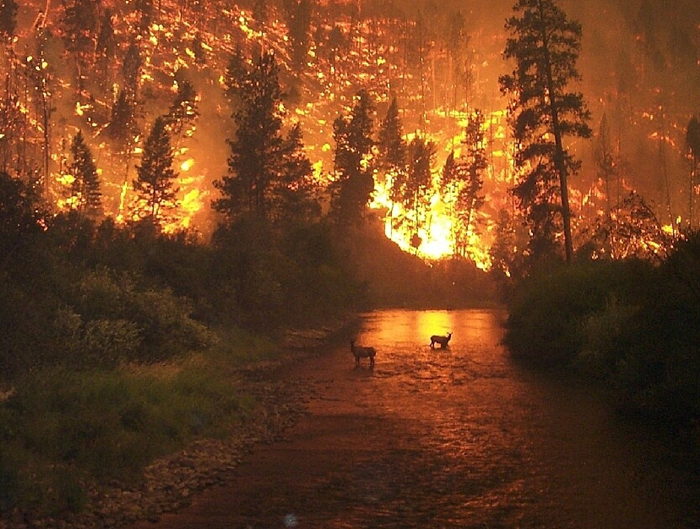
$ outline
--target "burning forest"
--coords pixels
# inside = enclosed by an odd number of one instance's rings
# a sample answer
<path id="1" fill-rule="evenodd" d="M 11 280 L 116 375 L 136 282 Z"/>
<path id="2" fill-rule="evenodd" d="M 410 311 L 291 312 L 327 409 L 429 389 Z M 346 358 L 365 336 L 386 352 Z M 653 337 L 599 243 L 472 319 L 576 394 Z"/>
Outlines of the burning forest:
<path id="1" fill-rule="evenodd" d="M 451 405 L 449 439 L 473 435 L 472 420 L 517 418 L 531 435 L 579 440 L 530 427 L 552 403 L 527 400 L 557 393 L 527 389 L 533 378 L 510 366 L 508 356 L 565 369 L 605 385 L 620 411 L 668 423 L 700 447 L 700 178 L 700 4 L 695 0 L 489 0 L 0 0 L 1 45 L 0 138 L 0 527 L 38 527 L 45 514 L 72 520 L 80 513 L 117 523 L 153 517 L 150 503 L 132 512 L 102 501 L 101 485 L 126 484 L 116 495 L 130 505 L 151 462 L 206 437 L 220 439 L 246 425 L 261 433 L 290 404 L 269 377 L 283 362 L 337 360 L 338 391 L 361 382 L 365 398 L 387 402 L 387 387 L 417 397 L 404 411 L 425 410 L 433 420 L 437 402 Z M 330 343 L 356 325 L 379 342 L 376 367 L 355 366 L 360 378 L 345 372 L 349 352 Z M 536 472 L 527 471 L 505 488 L 502 474 L 484 480 L 497 488 L 459 501 L 489 511 L 498 496 L 511 517 L 514 495 Z M 508 423 L 496 422 L 484 451 L 498 438 L 514 460 L 506 463 L 507 477 L 526 460 L 513 446 L 539 446 L 539 437 L 518 438 Z M 576 400 L 559 400 L 551 424 L 578 415 Z M 559 505 L 558 499 L 542 499 L 542 481 L 535 481 L 531 504 Z M 428 336 L 450 336 L 442 352 L 429 347 Z M 464 395 L 504 406 L 492 412 Z M 433 519 L 436 502 L 427 501 L 426 515 Z M 480 417 L 461 415 L 473 407 Z"/>
<path id="2" fill-rule="evenodd" d="M 510 120 L 513 95 L 500 91 L 498 79 L 512 66 L 503 56 L 510 3 L 454 2 L 440 7 L 429 1 L 410 7 L 398 2 L 255 2 L 150 0 L 121 2 L 80 0 L 3 2 L 4 87 L 0 117 L 0 157 L 4 171 L 38 189 L 52 211 L 84 208 L 89 199 L 74 149 L 84 149 L 95 165 L 93 179 L 100 192 L 95 214 L 126 224 L 155 213 L 164 232 L 191 231 L 208 239 L 218 220 L 210 205 L 220 197 L 215 182 L 225 176 L 237 124 L 232 117 L 238 109 L 232 86 L 261 53 L 273 53 L 279 69 L 282 129 L 298 127 L 323 212 L 327 212 L 332 181 L 337 180 L 335 120 L 350 113 L 358 92 L 365 90 L 370 99 L 373 143 L 364 160 L 374 181 L 368 207 L 384 225 L 385 234 L 404 250 L 430 260 L 451 256 L 464 257 L 486 270 L 496 265 L 504 269 L 527 246 L 528 234 L 512 191 L 520 177 Z M 580 77 L 573 80 L 589 107 L 590 140 L 573 140 L 566 148 L 583 161 L 568 183 L 574 246 L 597 257 L 654 256 L 697 223 L 696 205 L 698 144 L 690 124 L 697 119 L 700 45 L 698 8 L 692 3 L 668 9 L 651 0 L 564 6 L 583 26 Z M 172 196 L 154 200 L 134 186 L 150 130 L 161 115 L 172 149 Z M 391 160 L 391 147 L 406 153 L 402 160 Z M 593 23 L 603 11 L 608 24 Z M 401 136 L 397 145 L 390 145 L 390 134 Z M 670 16 L 657 17 L 659 8 Z"/>

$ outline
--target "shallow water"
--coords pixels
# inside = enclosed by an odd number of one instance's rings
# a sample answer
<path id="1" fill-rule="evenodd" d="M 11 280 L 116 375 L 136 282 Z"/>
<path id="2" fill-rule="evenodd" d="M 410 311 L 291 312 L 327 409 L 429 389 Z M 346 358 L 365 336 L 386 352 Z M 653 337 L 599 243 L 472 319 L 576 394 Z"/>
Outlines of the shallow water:
<path id="1" fill-rule="evenodd" d="M 650 429 L 624 422 L 615 415 L 602 393 L 581 383 L 525 370 L 512 362 L 501 345 L 503 313 L 488 310 L 418 311 L 377 311 L 364 316 L 356 342 L 377 348 L 376 365 L 371 370 L 366 359 L 357 368 L 346 342 L 290 370 L 290 381 L 309 389 L 309 414 L 290 432 L 286 441 L 258 449 L 240 468 L 238 478 L 227 487 L 204 494 L 180 514 L 166 516 L 157 527 L 257 528 L 286 527 L 335 529 L 358 528 L 542 528 L 659 529 L 700 527 L 700 485 L 697 466 L 670 440 Z M 454 332 L 448 349 L 430 349 L 429 336 Z"/>
<path id="2" fill-rule="evenodd" d="M 500 344 L 503 314 L 494 311 L 462 310 L 458 311 L 384 311 L 367 314 L 357 342 L 374 345 L 379 351 L 371 377 L 356 380 L 363 388 L 356 394 L 380 417 L 400 422 L 404 437 L 397 446 L 344 478 L 349 503 L 363 489 L 373 501 L 354 510 L 352 518 L 327 527 L 556 527 L 643 528 L 700 527 L 698 476 L 682 453 L 642 428 L 622 422 L 600 392 L 575 381 L 534 374 L 513 364 Z M 454 332 L 448 349 L 428 348 L 430 334 L 443 334 Z"/>

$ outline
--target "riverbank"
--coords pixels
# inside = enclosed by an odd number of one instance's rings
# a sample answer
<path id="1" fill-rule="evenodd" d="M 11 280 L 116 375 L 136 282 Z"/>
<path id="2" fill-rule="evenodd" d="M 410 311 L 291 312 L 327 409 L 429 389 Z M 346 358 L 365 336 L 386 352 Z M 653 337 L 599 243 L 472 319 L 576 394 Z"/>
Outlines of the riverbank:
<path id="1" fill-rule="evenodd" d="M 198 438 L 184 449 L 159 459 L 147 466 L 139 482 L 125 484 L 116 480 L 88 487 L 88 499 L 79 513 L 67 512 L 52 516 L 43 516 L 15 510 L 0 520 L 0 529 L 68 529 L 116 528 L 142 520 L 156 520 L 162 513 L 176 510 L 189 503 L 194 495 L 207 488 L 226 483 L 241 460 L 254 446 L 275 441 L 305 413 L 305 388 L 280 381 L 273 373 L 280 368 L 322 352 L 326 344 L 353 324 L 354 318 L 347 318 L 330 326 L 313 330 L 288 332 L 279 352 L 271 359 L 249 363 L 236 368 L 231 371 L 238 392 L 250 397 L 255 405 L 228 435 L 217 438 Z"/>

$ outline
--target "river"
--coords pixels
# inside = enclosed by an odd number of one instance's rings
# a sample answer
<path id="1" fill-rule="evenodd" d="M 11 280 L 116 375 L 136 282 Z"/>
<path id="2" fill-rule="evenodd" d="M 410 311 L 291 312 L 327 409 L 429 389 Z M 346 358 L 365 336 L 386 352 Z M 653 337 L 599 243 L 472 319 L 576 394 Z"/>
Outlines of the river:
<path id="1" fill-rule="evenodd" d="M 365 314 L 355 336 L 357 343 L 377 348 L 376 364 L 372 369 L 366 359 L 356 368 L 347 340 L 287 370 L 285 377 L 308 390 L 308 413 L 281 442 L 258 448 L 240 466 L 239 474 L 228 486 L 206 492 L 182 512 L 164 516 L 157 528 L 252 528 L 292 527 L 322 529 L 369 528 L 542 528 L 659 529 L 700 527 L 700 481 L 697 465 L 675 442 L 650 428 L 620 420 L 603 393 L 581 382 L 559 376 L 534 372 L 513 363 L 501 345 L 503 312 L 491 310 L 422 311 L 388 310 Z M 447 349 L 429 348 L 429 336 L 454 332 Z"/>

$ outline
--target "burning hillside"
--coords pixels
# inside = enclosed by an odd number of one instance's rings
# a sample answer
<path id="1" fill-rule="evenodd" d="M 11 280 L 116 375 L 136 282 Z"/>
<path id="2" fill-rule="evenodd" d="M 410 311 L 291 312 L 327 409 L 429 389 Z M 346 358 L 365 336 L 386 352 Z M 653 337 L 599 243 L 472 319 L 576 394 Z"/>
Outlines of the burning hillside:
<path id="1" fill-rule="evenodd" d="M 167 230 L 192 229 L 208 236 L 216 222 L 209 206 L 217 192 L 212 183 L 227 173 L 228 140 L 235 134 L 232 101 L 227 97 L 226 72 L 232 56 L 242 56 L 249 65 L 261 51 L 273 51 L 282 69 L 286 125 L 299 122 L 317 180 L 325 185 L 333 179 L 334 161 L 333 121 L 349 109 L 359 88 L 369 91 L 375 104 L 375 131 L 395 97 L 407 144 L 418 138 L 435 146 L 421 210 L 396 203 L 390 194 L 391 177 L 377 168 L 372 210 L 385 220 L 386 234 L 404 250 L 432 259 L 454 254 L 470 258 L 484 269 L 491 265 L 490 249 L 503 226 L 503 212 L 511 214 L 510 227 L 518 224 L 510 191 L 516 179 L 505 101 L 499 90 L 497 77 L 507 69 L 502 57 L 505 34 L 499 30 L 510 13 L 508 5 L 490 6 L 488 16 L 477 1 L 437 10 L 430 1 L 416 10 L 403 9 L 401 3 L 345 2 L 247 2 L 178 0 L 90 1 L 27 0 L 20 5 L 14 37 L 5 41 L 4 82 L 0 144 L 3 168 L 42 186 L 51 204 L 68 208 L 65 198 L 71 179 L 68 169 L 71 141 L 81 130 L 92 149 L 103 188 L 104 214 L 124 222 L 138 216 L 138 205 L 131 185 L 149 129 L 157 116 L 169 116 L 177 177 L 177 207 L 167 225 Z M 616 158 L 615 188 L 620 197 L 633 190 L 646 194 L 660 222 L 678 227 L 690 216 L 682 134 L 692 110 L 661 84 L 663 75 L 651 75 L 648 38 L 652 30 L 641 25 L 625 34 L 594 30 L 606 39 L 620 38 L 620 58 L 595 60 L 584 52 L 584 84 L 596 124 L 606 113 L 613 125 L 611 149 Z M 467 150 L 464 133 L 476 108 L 483 116 L 480 146 L 486 161 L 478 211 L 471 212 L 466 226 L 456 215 L 457 196 L 440 180 L 447 161 Z M 604 190 L 591 145 L 579 142 L 570 148 L 584 159 L 583 171 L 570 183 L 576 230 L 582 234 L 602 218 L 612 193 Z M 120 98 L 132 103 L 126 116 L 119 113 Z M 612 17 L 630 17 L 629 13 L 606 6 Z M 697 48 L 699 27 L 687 39 Z M 588 76 L 603 82 L 595 87 L 585 83 Z M 646 36 L 647 49 L 637 44 L 639 35 Z"/>

